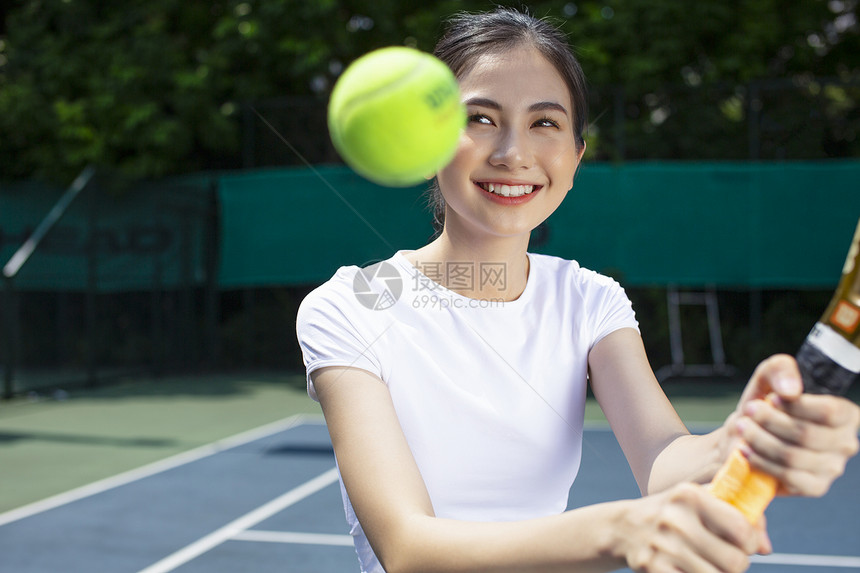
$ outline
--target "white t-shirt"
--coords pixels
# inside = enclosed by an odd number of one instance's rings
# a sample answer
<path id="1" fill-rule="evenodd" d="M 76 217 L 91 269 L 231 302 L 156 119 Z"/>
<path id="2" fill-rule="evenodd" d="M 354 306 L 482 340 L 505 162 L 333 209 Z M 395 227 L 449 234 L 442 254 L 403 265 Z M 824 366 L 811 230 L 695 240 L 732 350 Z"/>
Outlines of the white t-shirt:
<path id="1" fill-rule="evenodd" d="M 334 277 L 308 295 L 298 311 L 297 331 L 308 375 L 309 395 L 317 399 L 309 374 L 324 366 L 350 366 L 376 374 L 389 389 L 397 415 L 438 517 L 479 521 L 511 521 L 564 512 L 570 488 L 579 469 L 586 388 L 588 352 L 598 341 L 617 329 L 638 327 L 631 304 L 622 288 L 612 279 L 580 267 L 577 262 L 531 253 L 527 286 L 517 301 L 492 301 L 492 287 L 506 278 L 500 265 L 448 267 L 448 280 L 481 281 L 489 300 L 470 299 L 438 285 L 428 277 L 441 269 L 416 269 L 400 251 L 390 259 L 365 268 L 341 267 Z M 363 572 L 371 573 L 382 571 L 361 529 L 345 491 L 341 485 L 348 519 Z"/>

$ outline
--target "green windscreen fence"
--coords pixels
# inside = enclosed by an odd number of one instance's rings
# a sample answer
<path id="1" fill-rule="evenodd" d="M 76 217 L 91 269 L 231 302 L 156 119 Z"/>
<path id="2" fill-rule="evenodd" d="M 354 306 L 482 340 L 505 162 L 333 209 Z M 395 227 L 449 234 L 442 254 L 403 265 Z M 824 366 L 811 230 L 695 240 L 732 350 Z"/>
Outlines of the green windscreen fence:
<path id="1" fill-rule="evenodd" d="M 223 289 L 319 283 L 327 279 L 342 265 L 363 265 L 389 257 L 395 250 L 419 248 L 433 235 L 425 185 L 406 189 L 384 188 L 368 182 L 343 166 L 217 173 L 138 186 L 121 195 L 96 188 L 85 188 L 15 279 L 16 289 L 82 291 L 95 284 L 101 292 L 146 290 L 202 284 L 210 270 L 209 256 L 218 260 L 217 285 Z M 766 163 L 668 163 L 586 164 L 580 169 L 573 189 L 558 210 L 534 235 L 531 250 L 578 260 L 584 266 L 606 273 L 631 286 L 660 285 L 777 288 L 831 287 L 836 281 L 860 212 L 860 162 L 856 161 Z M 0 263 L 7 262 L 59 197 L 61 190 L 26 183 L 0 189 Z M 217 188 L 219 227 L 217 241 L 209 231 L 210 189 Z"/>
<path id="2" fill-rule="evenodd" d="M 837 280 L 860 213 L 860 161 L 781 163 L 670 163 L 584 164 L 566 201 L 534 235 L 532 250 L 578 260 L 583 266 L 610 274 L 629 286 L 664 285 L 758 288 L 832 287 Z M 225 288 L 317 283 L 328 279 L 340 265 L 362 265 L 389 257 L 395 250 L 419 248 L 432 233 L 424 186 L 406 189 L 388 189 L 371 184 L 342 166 L 317 168 L 246 172 L 220 177 L 218 185 L 221 210 L 220 287 Z"/>
<path id="3" fill-rule="evenodd" d="M 362 265 L 389 257 L 395 250 L 418 248 L 427 242 L 433 231 L 427 209 L 424 188 L 397 189 L 381 187 L 369 182 L 343 167 L 323 167 L 314 169 L 290 169 L 241 173 L 221 178 L 219 182 L 222 227 L 219 284 L 226 288 L 291 284 L 310 284 L 327 280 L 339 266 L 353 264 Z"/>
<path id="4" fill-rule="evenodd" d="M 101 292 L 147 291 L 153 289 L 170 289 L 203 283 L 206 272 L 206 253 L 211 244 L 207 226 L 210 222 L 211 184 L 207 177 L 199 177 L 137 184 L 132 189 L 112 190 L 94 182 L 86 186 L 44 238 L 14 278 L 16 289 L 27 291 L 85 291 L 93 288 Z M 63 193 L 62 189 L 33 182 L 26 182 L 0 187 L 0 267 L 6 264 L 55 205 Z"/>

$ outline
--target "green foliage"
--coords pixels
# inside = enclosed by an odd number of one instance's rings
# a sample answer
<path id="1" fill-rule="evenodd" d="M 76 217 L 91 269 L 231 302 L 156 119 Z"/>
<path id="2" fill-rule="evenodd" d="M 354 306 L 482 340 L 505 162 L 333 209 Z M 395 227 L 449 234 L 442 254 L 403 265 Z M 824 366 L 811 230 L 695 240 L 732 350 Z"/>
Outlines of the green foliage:
<path id="1" fill-rule="evenodd" d="M 578 46 L 583 66 L 597 95 L 592 117 L 604 118 L 591 127 L 600 139 L 593 159 L 686 158 L 710 159 L 781 158 L 815 159 L 830 156 L 856 156 L 860 153 L 856 99 L 841 111 L 821 112 L 833 108 L 833 96 L 808 92 L 803 84 L 805 76 L 829 77 L 856 84 L 860 75 L 860 36 L 856 19 L 857 2 L 769 0 L 735 0 L 692 2 L 685 0 L 609 0 L 569 3 L 566 10 L 576 12 L 565 24 L 574 45 Z M 763 132 L 765 141 L 747 142 L 748 122 Z M 624 109 L 621 134 L 615 111 L 620 93 Z M 763 94 L 749 91 L 759 81 L 769 90 Z M 764 120 L 749 116 L 752 108 L 765 111 Z M 768 115 L 773 107 L 778 109 L 774 118 Z M 855 86 L 853 96 L 860 95 Z"/>
<path id="2" fill-rule="evenodd" d="M 494 3 L 471 0 L 429 0 L 420 4 L 390 0 L 130 0 L 126 2 L 99 2 L 95 0 L 22 0 L 0 15 L 0 88 L 0 179 L 39 178 L 67 182 L 89 162 L 110 167 L 131 178 L 149 178 L 209 168 L 238 167 L 241 143 L 241 111 L 245 103 L 286 96 L 307 96 L 323 102 L 342 68 L 362 53 L 385 45 L 406 44 L 430 51 L 447 16 L 459 10 L 476 11 L 491 8 Z M 762 78 L 820 76 L 857 79 L 860 49 L 855 0 L 702 0 L 583 0 L 570 2 L 538 1 L 529 4 L 534 15 L 554 17 L 570 35 L 597 95 L 596 115 L 590 147 L 591 156 L 600 159 L 623 158 L 625 148 L 644 147 L 659 157 L 683 157 L 702 140 L 717 138 L 727 130 L 743 134 L 743 121 L 754 99 L 747 93 L 721 88 L 702 104 L 678 94 L 677 86 L 718 86 Z M 857 93 L 822 90 L 829 127 L 833 146 L 841 155 L 856 153 Z M 624 133 L 612 133 L 610 104 L 616 104 L 623 85 Z M 727 148 L 716 155 L 728 157 L 746 153 Z M 808 101 L 792 104 L 795 115 Z"/>

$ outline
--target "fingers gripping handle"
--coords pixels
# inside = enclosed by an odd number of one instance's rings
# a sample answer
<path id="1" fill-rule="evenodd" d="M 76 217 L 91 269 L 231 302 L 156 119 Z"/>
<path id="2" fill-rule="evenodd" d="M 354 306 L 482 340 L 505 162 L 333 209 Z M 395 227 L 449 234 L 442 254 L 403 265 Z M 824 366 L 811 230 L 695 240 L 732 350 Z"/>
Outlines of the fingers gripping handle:
<path id="1" fill-rule="evenodd" d="M 843 395 L 850 385 L 860 377 L 860 220 L 858 224 L 836 291 L 822 317 L 812 330 L 798 352 L 797 359 L 804 385 L 804 392 Z M 740 449 L 735 449 L 708 486 L 713 495 L 736 506 L 753 525 L 758 522 L 777 491 L 778 481 L 775 477 L 753 468 Z"/>

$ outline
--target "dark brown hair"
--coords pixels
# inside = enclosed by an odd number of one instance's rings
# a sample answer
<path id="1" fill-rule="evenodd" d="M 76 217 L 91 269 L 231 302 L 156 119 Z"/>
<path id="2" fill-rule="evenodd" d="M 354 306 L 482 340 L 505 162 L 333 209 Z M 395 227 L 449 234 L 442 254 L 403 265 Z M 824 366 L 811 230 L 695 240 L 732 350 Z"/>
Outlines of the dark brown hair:
<path id="1" fill-rule="evenodd" d="M 456 77 L 460 78 L 469 71 L 479 57 L 486 54 L 503 52 L 522 45 L 530 45 L 537 49 L 559 72 L 569 89 L 573 105 L 573 126 L 576 145 L 580 150 L 584 144 L 583 134 L 587 117 L 587 90 L 584 74 L 568 43 L 566 35 L 556 26 L 546 19 L 539 19 L 525 12 L 510 8 L 501 7 L 491 12 L 475 14 L 461 13 L 449 19 L 447 30 L 437 44 L 433 53 L 451 68 Z M 437 235 L 441 232 L 444 221 L 445 202 L 437 183 L 434 179 L 430 189 L 430 204 L 433 210 L 433 224 Z"/>

